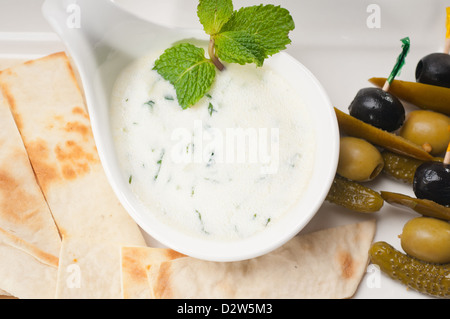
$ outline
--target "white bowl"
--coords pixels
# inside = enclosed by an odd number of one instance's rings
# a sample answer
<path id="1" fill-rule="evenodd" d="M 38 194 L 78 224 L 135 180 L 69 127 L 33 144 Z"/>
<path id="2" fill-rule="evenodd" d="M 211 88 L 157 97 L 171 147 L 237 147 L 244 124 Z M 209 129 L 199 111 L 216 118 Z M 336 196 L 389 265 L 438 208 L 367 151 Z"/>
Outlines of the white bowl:
<path id="1" fill-rule="evenodd" d="M 286 53 L 279 53 L 265 62 L 275 67 L 302 96 L 306 105 L 311 109 L 312 118 L 316 139 L 316 149 L 315 160 L 311 179 L 298 205 L 286 214 L 282 219 L 265 230 L 251 237 L 237 241 L 227 242 L 211 242 L 182 233 L 161 222 L 158 218 L 149 214 L 132 192 L 128 184 L 128 177 L 124 175 L 120 168 L 111 134 L 109 104 L 113 85 L 120 72 L 134 60 L 142 56 L 154 48 L 167 48 L 175 41 L 188 38 L 206 39 L 203 30 L 184 30 L 167 28 L 144 21 L 122 10 L 108 0 L 78 0 L 74 6 L 72 0 L 46 0 L 43 7 L 43 14 L 67 47 L 67 52 L 76 66 L 82 83 L 91 120 L 92 129 L 101 161 L 112 188 L 125 208 L 140 227 L 163 245 L 190 256 L 211 261 L 236 261 L 257 257 L 278 248 L 300 232 L 320 208 L 327 195 L 336 172 L 339 152 L 339 132 L 334 110 L 326 93 L 314 75 L 299 62 Z"/>

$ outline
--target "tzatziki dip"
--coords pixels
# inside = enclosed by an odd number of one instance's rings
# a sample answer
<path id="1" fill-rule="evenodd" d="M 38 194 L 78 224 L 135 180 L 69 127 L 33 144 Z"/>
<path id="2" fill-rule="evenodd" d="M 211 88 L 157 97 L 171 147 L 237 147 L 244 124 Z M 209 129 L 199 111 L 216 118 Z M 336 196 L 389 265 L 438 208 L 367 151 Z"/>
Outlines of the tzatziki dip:
<path id="1" fill-rule="evenodd" d="M 223 71 L 218 71 L 212 87 L 208 94 L 192 107 L 183 110 L 178 103 L 174 87 L 152 68 L 161 51 L 138 59 L 122 72 L 115 83 L 111 106 L 111 119 L 114 140 L 120 165 L 131 190 L 147 209 L 149 214 L 154 214 L 162 221 L 188 234 L 218 241 L 230 241 L 249 237 L 264 230 L 277 222 L 300 201 L 311 177 L 315 151 L 315 138 L 308 109 L 302 100 L 302 96 L 270 66 L 240 65 L 228 64 Z"/>

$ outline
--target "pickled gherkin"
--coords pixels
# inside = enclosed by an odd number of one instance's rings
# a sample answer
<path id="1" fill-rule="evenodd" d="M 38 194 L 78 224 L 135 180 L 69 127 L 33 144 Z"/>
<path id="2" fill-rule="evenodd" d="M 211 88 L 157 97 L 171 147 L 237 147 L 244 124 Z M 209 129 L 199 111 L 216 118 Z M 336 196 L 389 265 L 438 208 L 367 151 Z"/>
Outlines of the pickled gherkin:
<path id="1" fill-rule="evenodd" d="M 379 266 L 381 270 L 393 279 L 399 281 L 408 287 L 421 293 L 440 298 L 450 298 L 450 264 L 438 264 L 428 263 L 412 257 L 397 250 L 386 242 L 381 241 L 373 244 L 369 251 L 369 256 L 372 263 Z"/>
<path id="2" fill-rule="evenodd" d="M 383 151 L 382 154 L 385 164 L 383 172 L 392 177 L 396 179 L 404 182 L 409 184 L 413 183 L 415 172 L 418 166 L 420 166 L 423 162 L 423 161 L 406 156 L 394 153 L 387 151 Z"/>
<path id="3" fill-rule="evenodd" d="M 357 182 L 351 181 L 343 177 L 336 175 L 326 199 L 329 202 L 358 212 L 369 213 L 375 212 L 380 210 L 384 204 L 384 200 L 379 193 Z"/>
<path id="4" fill-rule="evenodd" d="M 414 183 L 413 182 L 415 173 L 418 167 L 425 162 L 408 156 L 397 154 L 386 150 L 381 153 L 385 164 L 383 168 L 383 172 L 397 180 L 410 184 Z M 436 157 L 432 160 L 442 162 L 444 158 Z"/>

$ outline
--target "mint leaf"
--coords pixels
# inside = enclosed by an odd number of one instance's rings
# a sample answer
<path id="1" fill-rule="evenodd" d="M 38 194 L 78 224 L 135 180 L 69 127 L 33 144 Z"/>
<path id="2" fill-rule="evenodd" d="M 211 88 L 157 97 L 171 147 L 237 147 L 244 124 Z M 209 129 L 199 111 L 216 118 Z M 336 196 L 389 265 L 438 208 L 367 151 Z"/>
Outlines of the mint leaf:
<path id="1" fill-rule="evenodd" d="M 254 63 L 258 66 L 262 66 L 266 56 L 265 51 L 261 44 L 260 36 L 251 34 L 245 31 L 228 31 L 220 33 L 214 37 L 216 50 L 216 53 L 221 60 L 232 63 L 237 63 L 243 65 L 249 63 Z"/>
<path id="2" fill-rule="evenodd" d="M 259 5 L 257 6 L 245 7 L 233 12 L 232 16 L 223 26 L 218 34 L 213 36 L 215 43 L 215 48 L 217 55 L 227 62 L 234 63 L 249 63 L 254 62 L 260 67 L 264 59 L 286 48 L 291 42 L 289 38 L 289 32 L 295 28 L 295 24 L 288 10 L 275 5 Z M 253 60 L 249 58 L 250 51 L 254 57 Z M 240 58 L 235 58 L 240 54 L 244 56 Z M 226 39 L 220 39 L 223 35 Z"/>
<path id="3" fill-rule="evenodd" d="M 229 20 L 232 15 L 233 11 L 233 7 L 232 0 L 200 0 L 198 5 L 197 12 L 199 19 L 204 28 L 205 32 L 210 35 L 212 35 L 219 32 L 223 25 Z"/>
<path id="4" fill-rule="evenodd" d="M 200 48 L 188 43 L 181 43 L 168 49 L 155 61 L 155 65 L 153 69 L 157 71 L 162 77 L 173 85 L 176 91 L 179 104 L 184 109 L 188 108 L 200 100 L 210 89 L 215 77 L 215 67 L 210 60 L 206 58 L 204 49 Z"/>

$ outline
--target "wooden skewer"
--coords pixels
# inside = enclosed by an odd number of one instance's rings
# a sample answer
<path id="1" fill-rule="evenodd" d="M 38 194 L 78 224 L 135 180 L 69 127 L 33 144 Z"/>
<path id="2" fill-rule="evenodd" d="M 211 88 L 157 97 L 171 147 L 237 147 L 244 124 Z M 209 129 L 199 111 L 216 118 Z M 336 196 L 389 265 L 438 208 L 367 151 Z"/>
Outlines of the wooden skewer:
<path id="1" fill-rule="evenodd" d="M 447 7 L 446 10 L 446 18 L 447 16 L 446 23 L 446 28 L 447 30 L 446 35 L 446 39 L 444 49 L 444 53 L 449 54 L 450 50 L 450 7 Z"/>
<path id="2" fill-rule="evenodd" d="M 450 143 L 449 143 L 446 153 L 443 163 L 446 164 L 450 165 Z"/>
<path id="3" fill-rule="evenodd" d="M 450 50 L 450 38 L 446 38 L 445 44 L 444 47 L 444 51 L 442 51 L 446 54 L 449 54 Z"/>

